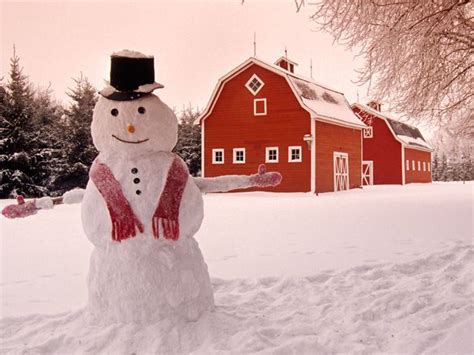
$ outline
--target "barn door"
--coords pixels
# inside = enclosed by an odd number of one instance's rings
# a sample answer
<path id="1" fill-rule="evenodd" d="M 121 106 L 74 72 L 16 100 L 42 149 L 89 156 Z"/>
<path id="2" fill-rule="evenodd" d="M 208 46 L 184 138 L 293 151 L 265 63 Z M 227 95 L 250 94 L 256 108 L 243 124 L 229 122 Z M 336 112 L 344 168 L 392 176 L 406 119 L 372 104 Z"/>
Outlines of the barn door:
<path id="1" fill-rule="evenodd" d="M 348 154 L 346 153 L 338 152 L 334 152 L 334 191 L 349 190 L 349 175 Z"/>
<path id="2" fill-rule="evenodd" d="M 362 182 L 363 186 L 372 185 L 373 185 L 373 161 L 363 161 L 362 164 Z"/>

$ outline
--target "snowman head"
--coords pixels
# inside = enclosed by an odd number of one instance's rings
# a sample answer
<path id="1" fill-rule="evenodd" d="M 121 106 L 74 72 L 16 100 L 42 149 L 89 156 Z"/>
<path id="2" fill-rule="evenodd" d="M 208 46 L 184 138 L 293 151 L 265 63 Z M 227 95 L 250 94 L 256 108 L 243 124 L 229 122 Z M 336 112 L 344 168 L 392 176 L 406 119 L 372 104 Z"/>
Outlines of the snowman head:
<path id="1" fill-rule="evenodd" d="M 139 154 L 163 151 L 168 152 L 172 150 L 177 141 L 177 120 L 173 111 L 156 96 L 152 94 L 153 90 L 164 87 L 155 81 L 154 72 L 154 58 L 135 51 L 124 50 L 111 54 L 110 85 L 101 91 L 99 99 L 95 107 L 91 129 L 94 146 L 101 152 L 109 154 Z"/>
<path id="2" fill-rule="evenodd" d="M 111 100 L 100 96 L 94 110 L 91 131 L 93 142 L 99 152 L 131 155 L 163 151 L 170 152 L 177 143 L 177 119 L 173 111 L 156 96 L 151 93 L 134 100 L 123 101 Z"/>

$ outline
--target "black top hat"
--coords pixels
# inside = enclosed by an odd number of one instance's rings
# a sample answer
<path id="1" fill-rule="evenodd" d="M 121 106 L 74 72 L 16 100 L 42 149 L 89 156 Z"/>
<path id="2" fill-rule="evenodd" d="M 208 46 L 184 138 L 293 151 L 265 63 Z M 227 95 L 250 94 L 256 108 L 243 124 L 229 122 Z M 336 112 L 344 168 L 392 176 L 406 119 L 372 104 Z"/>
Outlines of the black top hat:
<path id="1" fill-rule="evenodd" d="M 155 82 L 154 71 L 154 58 L 151 56 L 146 56 L 138 52 L 125 50 L 111 55 L 110 85 L 99 92 L 100 94 L 108 99 L 118 101 L 127 101 L 137 99 L 150 93 L 156 89 L 165 87 L 163 85 Z"/>

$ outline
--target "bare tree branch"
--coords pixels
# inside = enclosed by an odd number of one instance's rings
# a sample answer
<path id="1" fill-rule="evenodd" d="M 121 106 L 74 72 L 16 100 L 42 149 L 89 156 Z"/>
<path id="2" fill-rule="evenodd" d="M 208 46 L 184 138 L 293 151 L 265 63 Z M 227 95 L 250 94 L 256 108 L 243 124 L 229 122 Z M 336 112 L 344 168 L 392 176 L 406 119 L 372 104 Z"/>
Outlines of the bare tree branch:
<path id="1" fill-rule="evenodd" d="M 471 120 L 474 105 L 472 91 L 474 64 L 474 6 L 471 0 L 428 0 L 424 1 L 412 0 L 401 1 L 393 0 L 322 0 L 315 3 L 316 9 L 311 17 L 317 29 L 330 32 L 336 41 L 351 48 L 357 49 L 365 64 L 358 70 L 359 76 L 357 83 L 361 85 L 369 84 L 369 94 L 377 99 L 388 101 L 394 111 L 428 122 L 439 124 L 454 121 L 462 122 L 472 128 Z"/>

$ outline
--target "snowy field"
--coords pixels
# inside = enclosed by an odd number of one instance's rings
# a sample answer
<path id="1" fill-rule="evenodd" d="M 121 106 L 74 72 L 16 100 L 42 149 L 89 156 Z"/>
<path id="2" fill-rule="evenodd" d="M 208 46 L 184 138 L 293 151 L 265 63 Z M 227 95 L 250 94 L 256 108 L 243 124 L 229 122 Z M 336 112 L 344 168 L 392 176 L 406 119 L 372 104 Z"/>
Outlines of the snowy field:
<path id="1" fill-rule="evenodd" d="M 473 315 L 473 184 L 451 183 L 380 186 L 323 195 L 255 193 L 205 195 L 205 220 L 196 238 L 207 262 L 215 291 L 216 310 L 191 324 L 167 321 L 146 325 L 131 324 L 102 326 L 89 323 L 83 309 L 87 299 L 86 278 L 91 246 L 82 233 L 79 205 L 57 207 L 25 219 L 9 220 L 1 217 L 1 290 L 0 353 L 119 354 L 184 353 L 238 353 L 263 352 L 284 354 L 381 353 L 434 354 L 473 353 Z"/>

